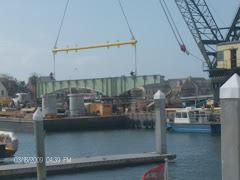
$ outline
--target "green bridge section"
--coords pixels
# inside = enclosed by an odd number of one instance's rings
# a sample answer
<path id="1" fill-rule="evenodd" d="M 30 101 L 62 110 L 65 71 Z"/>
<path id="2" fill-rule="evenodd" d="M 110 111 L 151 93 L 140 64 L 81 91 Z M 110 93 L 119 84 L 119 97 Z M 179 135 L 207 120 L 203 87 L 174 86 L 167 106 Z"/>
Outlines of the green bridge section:
<path id="1" fill-rule="evenodd" d="M 37 85 L 37 94 L 38 98 L 39 98 L 44 95 L 49 94 L 62 89 L 73 88 L 81 88 L 93 90 L 102 93 L 102 94 L 110 97 L 114 96 L 118 96 L 124 93 L 125 92 L 137 87 L 150 84 L 160 83 L 164 80 L 164 76 L 156 75 L 147 75 L 145 76 L 131 76 L 127 77 L 127 76 L 116 77 L 100 78 L 92 79 L 70 80 L 59 81 L 43 82 L 39 82 Z"/>

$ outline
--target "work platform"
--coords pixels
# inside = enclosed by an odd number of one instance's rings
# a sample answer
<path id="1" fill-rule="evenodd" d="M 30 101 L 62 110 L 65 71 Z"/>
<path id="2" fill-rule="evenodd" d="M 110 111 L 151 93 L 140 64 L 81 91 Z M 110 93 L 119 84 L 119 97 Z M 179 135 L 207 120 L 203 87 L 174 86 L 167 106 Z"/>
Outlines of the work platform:
<path id="1" fill-rule="evenodd" d="M 91 170 L 104 169 L 111 168 L 117 166 L 117 167 L 121 166 L 138 165 L 150 163 L 159 163 L 163 162 L 166 157 L 170 160 L 176 158 L 176 155 L 172 154 L 167 154 L 145 153 L 140 153 L 138 154 L 129 154 L 115 155 L 107 156 L 89 157 L 73 159 L 69 159 L 64 161 L 62 159 L 60 163 L 46 163 L 47 169 L 47 174 L 64 173 L 74 172 L 78 172 L 82 170 Z M 31 164 L 22 164 L 0 165 L 0 177 L 9 176 L 18 176 L 23 177 L 29 175 L 36 175 L 37 170 L 35 162 Z"/>

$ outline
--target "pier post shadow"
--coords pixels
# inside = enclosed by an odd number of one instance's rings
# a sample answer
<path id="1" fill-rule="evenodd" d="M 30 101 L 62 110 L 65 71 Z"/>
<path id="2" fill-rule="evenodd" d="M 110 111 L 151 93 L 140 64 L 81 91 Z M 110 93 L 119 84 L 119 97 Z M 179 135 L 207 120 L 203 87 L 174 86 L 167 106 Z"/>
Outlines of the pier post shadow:
<path id="1" fill-rule="evenodd" d="M 155 130 L 156 148 L 156 153 L 161 154 L 165 154 L 167 153 L 166 138 L 166 126 L 165 109 L 165 95 L 159 90 L 154 96 L 155 114 L 156 118 L 155 123 Z"/>
<path id="2" fill-rule="evenodd" d="M 221 147 L 222 169 L 222 180 L 235 180 L 240 179 L 240 78 L 236 73 L 220 88 L 221 110 Z"/>

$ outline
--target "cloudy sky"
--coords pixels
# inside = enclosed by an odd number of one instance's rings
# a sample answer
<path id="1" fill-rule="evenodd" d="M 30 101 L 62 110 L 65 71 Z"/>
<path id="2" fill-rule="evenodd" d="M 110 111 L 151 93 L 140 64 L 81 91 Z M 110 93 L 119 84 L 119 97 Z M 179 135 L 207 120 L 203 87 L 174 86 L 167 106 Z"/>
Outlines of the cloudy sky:
<path id="1" fill-rule="evenodd" d="M 0 20 L 1 24 L 0 33 L 0 74 L 5 73 L 14 76 L 20 80 L 27 80 L 32 73 L 36 73 L 40 75 L 49 75 L 53 70 L 53 55 L 51 51 L 56 40 L 57 34 L 66 4 L 66 0 L 44 0 L 40 1 L 24 0 L 0 0 Z M 137 48 L 137 65 L 138 75 L 142 75 L 159 74 L 164 75 L 166 79 L 186 77 L 190 75 L 196 77 L 207 77 L 207 73 L 203 72 L 201 62 L 181 52 L 177 43 L 171 31 L 165 16 L 160 7 L 158 0 L 121 0 L 123 6 L 135 36 L 138 41 Z M 99 44 L 107 42 L 126 41 L 131 39 L 131 37 L 117 0 L 70 0 L 57 46 L 58 48 L 77 45 L 81 46 Z M 62 52 L 56 54 L 56 76 L 57 80 L 68 79 L 97 78 L 114 76 L 129 75 L 130 71 L 134 71 L 134 48 L 130 45 L 118 47 L 92 49 L 66 53 Z M 206 0 L 219 27 L 224 27 L 230 25 L 234 17 L 240 0 Z M 190 52 L 202 59 L 202 56 L 178 10 L 173 0 L 171 1 L 166 1 L 187 47 Z"/>

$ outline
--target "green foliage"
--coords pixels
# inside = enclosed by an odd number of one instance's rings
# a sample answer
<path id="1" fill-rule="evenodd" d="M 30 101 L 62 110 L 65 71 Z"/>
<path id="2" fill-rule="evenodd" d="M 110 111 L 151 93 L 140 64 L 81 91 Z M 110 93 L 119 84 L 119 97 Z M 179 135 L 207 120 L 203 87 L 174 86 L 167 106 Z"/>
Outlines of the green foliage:
<path id="1" fill-rule="evenodd" d="M 8 92 L 8 95 L 11 96 L 12 96 L 17 93 L 22 92 L 26 92 L 26 86 L 25 81 L 19 81 L 15 78 L 9 75 L 5 74 L 0 74 L 0 82 L 4 85 Z"/>
<path id="2" fill-rule="evenodd" d="M 32 74 L 32 76 L 30 78 L 31 86 L 32 84 L 35 88 L 37 84 L 37 80 L 38 78 L 36 74 Z"/>
<path id="3" fill-rule="evenodd" d="M 36 73 L 32 73 L 32 74 L 29 79 L 30 82 L 32 87 L 34 87 L 36 89 L 37 88 L 38 76 Z M 31 93 L 32 95 L 35 99 L 36 94 L 32 94 L 32 91 Z"/>

